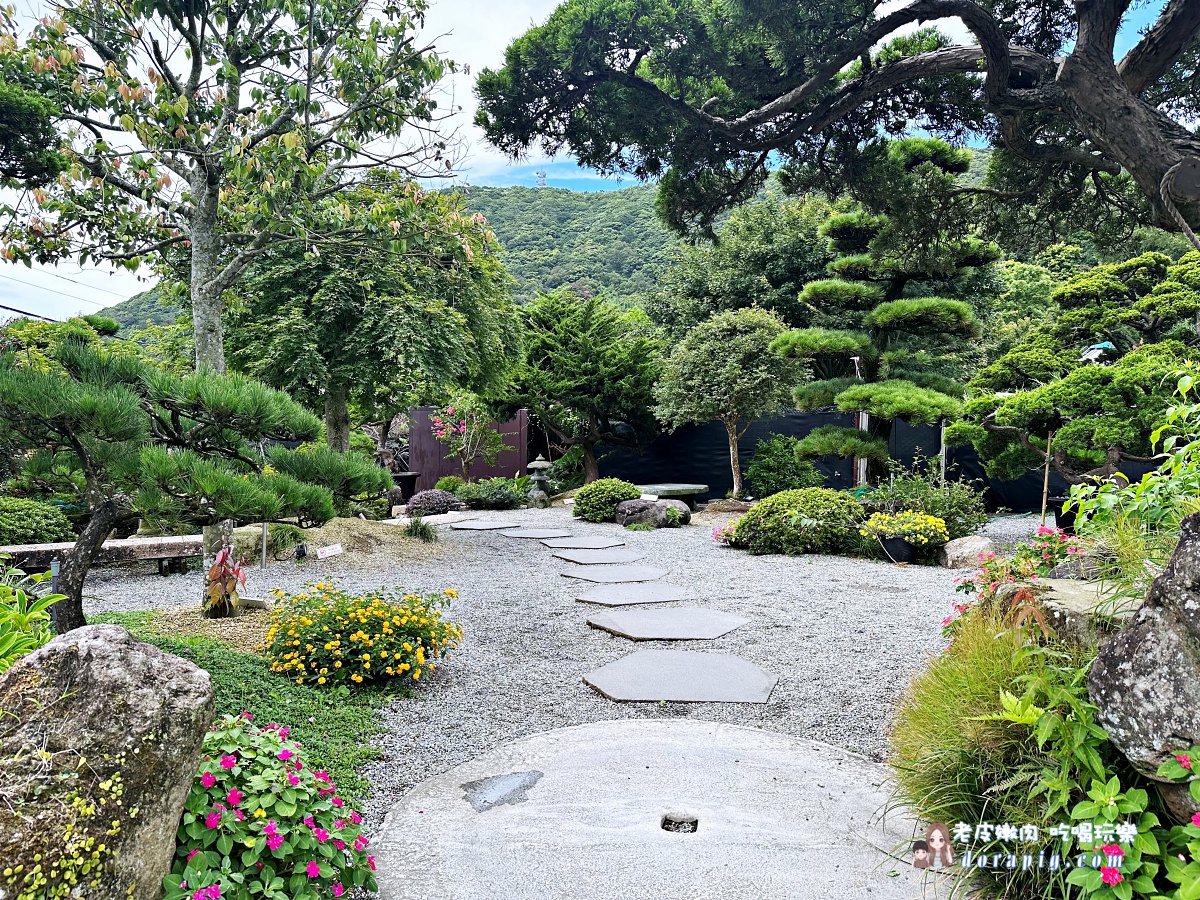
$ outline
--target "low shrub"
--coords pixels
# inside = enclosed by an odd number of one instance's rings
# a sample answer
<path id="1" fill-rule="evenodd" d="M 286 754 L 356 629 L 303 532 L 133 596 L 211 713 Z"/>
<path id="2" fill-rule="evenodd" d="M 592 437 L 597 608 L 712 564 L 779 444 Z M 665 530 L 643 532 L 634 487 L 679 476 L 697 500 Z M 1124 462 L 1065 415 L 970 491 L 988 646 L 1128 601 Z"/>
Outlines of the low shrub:
<path id="1" fill-rule="evenodd" d="M 471 509 L 509 510 L 519 508 L 524 504 L 525 496 L 521 494 L 513 481 L 502 476 L 476 482 L 463 484 L 455 492 L 456 496 Z"/>
<path id="2" fill-rule="evenodd" d="M 673 506 L 669 506 L 665 511 L 664 516 L 664 527 L 671 528 L 682 527 L 684 517 L 682 512 L 677 508 Z"/>
<path id="3" fill-rule="evenodd" d="M 461 503 L 455 495 L 443 490 L 433 489 L 416 493 L 406 504 L 406 514 L 411 517 L 418 516 L 440 515 L 461 508 Z"/>
<path id="4" fill-rule="evenodd" d="M 634 484 L 615 478 L 604 478 L 584 486 L 576 494 L 573 509 L 573 515 L 588 521 L 597 523 L 614 521 L 618 504 L 627 500 L 638 499 L 641 495 L 641 490 Z"/>
<path id="5" fill-rule="evenodd" d="M 177 834 L 177 848 L 170 875 L 164 878 L 165 900 L 253 900 L 285 896 L 297 900 L 338 897 L 356 887 L 375 892 L 374 857 L 367 853 L 360 812 L 346 806 L 329 774 L 305 764 L 305 751 L 299 743 L 288 740 L 289 728 L 275 724 L 258 727 L 245 715 L 223 717 L 206 736 L 199 771 L 188 796 Z"/>
<path id="6" fill-rule="evenodd" d="M 946 525 L 942 519 L 919 512 L 905 510 L 897 513 L 884 513 L 880 512 L 872 514 L 859 533 L 877 539 L 901 538 L 920 548 L 942 546 L 949 540 Z"/>
<path id="7" fill-rule="evenodd" d="M 747 469 L 747 474 L 753 491 L 761 499 L 783 491 L 824 486 L 824 478 L 810 461 L 797 459 L 796 448 L 800 441 L 794 437 L 777 434 L 772 434 L 757 444 L 752 460 Z"/>
<path id="8" fill-rule="evenodd" d="M 1084 551 L 1084 542 L 1065 534 L 1059 529 L 1040 527 L 1034 538 L 1017 546 L 1011 556 L 987 554 L 980 559 L 980 568 L 976 573 L 958 580 L 956 589 L 960 592 L 974 595 L 985 603 L 992 601 L 1001 586 L 1010 583 L 1031 581 L 1049 576 L 1059 567 Z"/>
<path id="9" fill-rule="evenodd" d="M 778 493 L 756 504 L 733 524 L 733 534 L 729 543 L 755 554 L 775 553 L 793 555 L 808 553 L 837 554 L 853 550 L 857 544 L 861 506 L 848 493 L 822 488 L 807 488 Z"/>
<path id="10" fill-rule="evenodd" d="M 56 507 L 38 501 L 13 497 L 0 497 L 0 544 L 30 544 L 75 541 L 76 536 L 66 516 Z"/>
<path id="11" fill-rule="evenodd" d="M 918 463 L 912 470 L 894 469 L 891 477 L 861 497 L 861 501 L 870 511 L 887 513 L 916 512 L 942 519 L 946 526 L 949 541 L 975 533 L 988 519 L 982 493 L 967 483 L 941 477 L 939 460 L 931 459 Z"/>
<path id="12" fill-rule="evenodd" d="M 273 671 L 292 677 L 296 682 L 323 685 L 405 679 L 419 680 L 425 672 L 436 669 L 435 661 L 459 643 L 463 630 L 456 624 L 442 621 L 442 610 L 457 593 L 454 589 L 422 595 L 383 588 L 362 596 L 349 595 L 330 582 L 308 583 L 301 592 L 291 595 L 275 590 L 276 602 L 264 649 Z"/>
<path id="13" fill-rule="evenodd" d="M 625 530 L 633 531 L 648 532 L 657 530 L 656 526 L 648 523 L 631 523 L 624 526 Z"/>
<path id="14" fill-rule="evenodd" d="M 436 482 L 435 487 L 436 490 L 457 494 L 458 490 L 465 484 L 464 480 L 459 476 L 449 475 L 441 478 Z"/>

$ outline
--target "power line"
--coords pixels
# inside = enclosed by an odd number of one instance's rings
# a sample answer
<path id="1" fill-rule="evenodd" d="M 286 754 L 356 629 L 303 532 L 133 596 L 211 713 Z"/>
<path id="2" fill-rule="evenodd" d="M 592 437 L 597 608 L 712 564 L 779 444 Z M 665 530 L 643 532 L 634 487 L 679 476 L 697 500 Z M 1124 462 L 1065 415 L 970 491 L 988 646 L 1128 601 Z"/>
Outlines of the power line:
<path id="1" fill-rule="evenodd" d="M 49 275 L 84 287 L 116 297 L 123 301 L 129 298 L 127 294 L 101 289 L 88 284 L 45 269 L 41 269 L 42 274 Z"/>
<path id="2" fill-rule="evenodd" d="M 39 314 L 33 313 L 13 307 L 2 304 L 0 304 L 0 309 L 21 314 L 22 315 L 48 322 L 56 322 L 57 320 L 46 317 Z"/>
<path id="3" fill-rule="evenodd" d="M 82 298 L 53 289 L 47 288 L 28 282 L 13 278 L 10 276 L 0 274 L 0 278 L 38 290 L 57 294 L 82 302 L 89 303 L 98 307 L 104 308 L 104 304 L 97 301 Z"/>

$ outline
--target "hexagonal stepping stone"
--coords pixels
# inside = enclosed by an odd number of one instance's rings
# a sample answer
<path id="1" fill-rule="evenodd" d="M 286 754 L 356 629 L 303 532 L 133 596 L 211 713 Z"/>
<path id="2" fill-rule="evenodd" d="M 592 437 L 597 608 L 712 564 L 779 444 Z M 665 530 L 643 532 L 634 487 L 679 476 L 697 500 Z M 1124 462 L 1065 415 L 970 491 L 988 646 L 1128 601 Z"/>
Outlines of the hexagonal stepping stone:
<path id="1" fill-rule="evenodd" d="M 454 523 L 450 525 L 452 530 L 467 530 L 480 531 L 495 530 L 519 528 L 519 523 L 508 522 L 500 520 L 488 519 L 476 519 L 472 520 Z"/>
<path id="2" fill-rule="evenodd" d="M 635 562 L 643 558 L 644 554 L 631 550 L 625 550 L 603 549 L 599 550 L 587 549 L 579 549 L 575 550 L 561 550 L 554 553 L 554 557 L 582 565 L 617 565 Z"/>
<path id="3" fill-rule="evenodd" d="M 554 549 L 588 549 L 599 550 L 625 546 L 625 542 L 615 538 L 586 536 L 576 537 L 544 539 L 540 542 L 547 547 Z"/>
<path id="4" fill-rule="evenodd" d="M 539 539 L 567 537 L 571 536 L 571 532 L 558 529 L 519 528 L 515 530 L 501 532 L 507 537 L 531 539 Z"/>
<path id="5" fill-rule="evenodd" d="M 743 617 L 715 610 L 696 607 L 675 607 L 652 609 L 621 609 L 596 613 L 588 619 L 588 625 L 634 641 L 659 640 L 697 640 L 714 639 L 728 633 L 749 621 Z"/>
<path id="6" fill-rule="evenodd" d="M 577 594 L 576 599 L 581 602 L 613 607 L 681 601 L 694 599 L 694 592 L 674 584 L 663 582 L 633 582 L 631 583 L 601 584 Z"/>
<path id="7" fill-rule="evenodd" d="M 595 565 L 591 566 L 580 566 L 561 573 L 565 577 L 578 579 L 603 584 L 615 584 L 631 582 L 645 582 L 657 580 L 667 574 L 669 570 L 647 566 L 625 565 Z"/>
<path id="8" fill-rule="evenodd" d="M 672 650 L 641 650 L 584 675 L 584 682 L 608 698 L 619 702 L 717 702 L 766 703 L 778 679 L 752 662 L 733 655 L 707 652 Z"/>

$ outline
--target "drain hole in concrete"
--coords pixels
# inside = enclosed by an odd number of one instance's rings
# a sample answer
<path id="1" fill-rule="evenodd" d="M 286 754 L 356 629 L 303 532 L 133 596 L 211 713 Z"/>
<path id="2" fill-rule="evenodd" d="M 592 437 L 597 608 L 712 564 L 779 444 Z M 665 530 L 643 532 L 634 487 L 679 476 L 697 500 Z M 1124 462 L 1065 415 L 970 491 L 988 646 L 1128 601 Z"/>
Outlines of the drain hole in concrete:
<path id="1" fill-rule="evenodd" d="M 663 817 L 661 824 L 662 829 L 669 832 L 678 833 L 695 833 L 698 829 L 698 818 L 685 815 L 668 814 Z"/>

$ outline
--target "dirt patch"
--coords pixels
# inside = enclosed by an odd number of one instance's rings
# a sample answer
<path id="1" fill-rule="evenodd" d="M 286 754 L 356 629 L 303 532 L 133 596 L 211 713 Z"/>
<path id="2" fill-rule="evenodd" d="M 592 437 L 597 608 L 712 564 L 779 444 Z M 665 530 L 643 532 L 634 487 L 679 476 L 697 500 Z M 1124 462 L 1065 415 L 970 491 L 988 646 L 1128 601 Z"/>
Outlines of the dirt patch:
<path id="1" fill-rule="evenodd" d="M 352 518 L 335 518 L 321 527 L 305 529 L 304 538 L 309 554 L 314 556 L 319 548 L 337 544 L 342 545 L 343 555 L 324 561 L 331 568 L 337 568 L 345 564 L 361 561 L 362 557 L 384 555 L 400 561 L 416 561 L 430 559 L 448 552 L 448 548 L 438 543 L 426 543 L 405 535 L 402 527 L 382 522 Z M 235 545 L 238 556 L 255 563 L 261 556 L 261 525 L 251 525 L 235 530 Z M 279 553 L 280 558 L 292 553 L 290 549 Z M 275 555 L 268 544 L 268 557 Z"/>
<path id="2" fill-rule="evenodd" d="M 264 644 L 271 617 L 270 611 L 258 609 L 243 609 L 235 617 L 222 619 L 205 619 L 197 607 L 175 607 L 162 610 L 156 614 L 150 626 L 151 630 L 164 636 L 175 637 L 200 637 L 223 642 L 242 652 L 254 654 Z"/>

